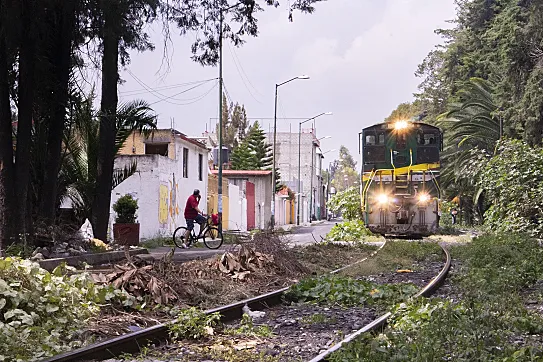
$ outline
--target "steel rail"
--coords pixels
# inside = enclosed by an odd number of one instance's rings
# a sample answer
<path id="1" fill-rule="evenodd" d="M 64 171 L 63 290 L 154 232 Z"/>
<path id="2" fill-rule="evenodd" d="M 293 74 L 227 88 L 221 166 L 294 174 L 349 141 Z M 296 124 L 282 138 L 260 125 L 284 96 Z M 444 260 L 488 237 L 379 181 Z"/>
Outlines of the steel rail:
<path id="1" fill-rule="evenodd" d="M 361 335 L 368 332 L 376 330 L 385 326 L 389 317 L 392 315 L 389 311 L 387 313 L 351 334 L 341 341 L 328 349 L 309 361 L 310 362 L 314 362 L 327 361 L 327 358 L 334 352 L 338 351 L 345 345 L 349 343 Z M 437 275 L 421 290 L 413 297 L 416 298 L 421 296 L 428 297 L 434 293 L 443 283 L 450 269 L 451 263 L 451 259 L 450 254 L 446 248 L 440 245 L 445 255 L 446 259 L 445 265 Z"/>
<path id="2" fill-rule="evenodd" d="M 140 351 L 141 347 L 149 344 L 162 342 L 167 340 L 169 333 L 168 325 L 177 321 L 177 319 L 169 322 L 160 324 L 96 343 L 71 351 L 41 360 L 40 362 L 77 362 L 97 360 L 103 360 L 117 357 L 125 353 L 136 353 Z M 227 305 L 206 310 L 204 314 L 220 313 L 222 323 L 233 321 L 241 318 L 243 313 L 242 308 L 246 305 L 253 310 L 262 310 L 282 303 L 282 295 L 292 286 L 289 286 L 251 298 L 240 301 Z M 334 274 L 360 263 L 377 254 L 386 245 L 386 239 L 382 246 L 368 256 L 349 265 L 330 272 Z"/>

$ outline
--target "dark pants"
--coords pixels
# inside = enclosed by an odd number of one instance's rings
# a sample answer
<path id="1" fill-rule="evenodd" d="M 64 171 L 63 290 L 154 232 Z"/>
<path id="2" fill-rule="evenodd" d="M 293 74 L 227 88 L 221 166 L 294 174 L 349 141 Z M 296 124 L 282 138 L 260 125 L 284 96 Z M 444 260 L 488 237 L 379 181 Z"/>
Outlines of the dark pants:
<path id="1" fill-rule="evenodd" d="M 189 231 L 193 230 L 194 226 L 194 222 L 195 222 L 201 225 L 205 223 L 206 222 L 206 218 L 199 214 L 198 214 L 195 219 L 186 219 L 186 222 L 187 228 Z"/>

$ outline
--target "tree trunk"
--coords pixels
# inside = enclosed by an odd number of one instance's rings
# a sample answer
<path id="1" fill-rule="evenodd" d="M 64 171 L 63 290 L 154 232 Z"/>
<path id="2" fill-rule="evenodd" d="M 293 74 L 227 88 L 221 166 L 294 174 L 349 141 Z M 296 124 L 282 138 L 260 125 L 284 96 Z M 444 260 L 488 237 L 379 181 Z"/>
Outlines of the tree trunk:
<path id="1" fill-rule="evenodd" d="M 118 84 L 118 64 L 120 33 L 116 14 L 111 3 L 104 12 L 103 46 L 102 65 L 102 91 L 100 119 L 99 140 L 100 145 L 98 155 L 97 176 L 94 201 L 92 209 L 92 221 L 95 237 L 105 242 L 107 241 L 107 235 L 112 187 L 112 180 L 114 165 L 116 129 L 116 113 L 118 102 L 117 92 Z"/>
<path id="2" fill-rule="evenodd" d="M 64 124 L 67 106 L 69 81 L 71 68 L 72 42 L 74 36 L 76 1 L 57 0 L 54 10 L 54 20 L 49 21 L 52 43 L 46 51 L 46 57 L 51 65 L 51 96 L 46 98 L 50 101 L 48 120 L 48 132 L 45 174 L 41 192 L 41 199 L 39 209 L 39 215 L 48 227 L 54 223 L 56 207 L 58 175 L 60 168 Z"/>
<path id="3" fill-rule="evenodd" d="M 13 212 L 13 170 L 14 172 L 13 157 L 12 122 L 10 104 L 10 99 L 8 75 L 8 66 L 9 68 L 7 41 L 6 41 L 8 10 L 5 0 L 0 0 L 0 257 L 4 247 L 10 243 L 11 232 L 10 225 L 10 216 Z"/>
<path id="4" fill-rule="evenodd" d="M 27 236 L 27 227 L 26 223 L 27 217 L 28 194 L 30 170 L 30 148 L 33 117 L 34 93 L 35 47 L 35 38 L 36 24 L 34 10 L 35 2 L 31 0 L 21 0 L 21 22 L 24 26 L 21 32 L 19 57 L 18 106 L 18 116 L 17 139 L 15 161 L 15 193 L 17 210 L 15 217 L 16 232 L 18 236 L 23 236 L 23 241 Z"/>

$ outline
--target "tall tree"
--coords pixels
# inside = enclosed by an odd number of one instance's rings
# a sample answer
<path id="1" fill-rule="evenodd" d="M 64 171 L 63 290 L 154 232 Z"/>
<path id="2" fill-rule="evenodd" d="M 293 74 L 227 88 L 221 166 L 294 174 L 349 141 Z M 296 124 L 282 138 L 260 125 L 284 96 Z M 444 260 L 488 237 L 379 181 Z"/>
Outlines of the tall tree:
<path id="1" fill-rule="evenodd" d="M 8 47 L 8 37 L 14 33 L 8 24 L 15 19 L 12 18 L 13 10 L 9 5 L 11 3 L 6 0 L 0 0 L 0 251 L 9 241 L 12 231 L 10 227 L 14 209 L 13 186 L 13 174 L 14 170 L 13 157 L 12 118 L 10 104 L 10 92 L 9 69 L 11 68 L 10 53 L 12 46 Z"/>
<path id="2" fill-rule="evenodd" d="M 108 226 L 115 153 L 115 142 L 117 134 L 117 117 L 116 113 L 118 102 L 119 62 L 125 64 L 128 60 L 128 49 L 133 48 L 140 50 L 152 49 L 152 45 L 143 29 L 155 16 L 160 0 L 99 0 L 98 5 L 97 22 L 102 44 L 102 94 L 100 110 L 100 122 L 99 141 L 101 146 L 98 152 L 97 165 L 97 179 L 95 195 L 92 210 L 92 217 L 93 229 L 97 238 L 103 240 L 107 240 L 107 232 Z"/>
<path id="3" fill-rule="evenodd" d="M 339 153 L 339 159 L 340 157 L 339 163 L 342 168 L 347 168 L 356 169 L 356 162 L 346 147 L 342 145 L 340 148 Z"/>
<path id="4" fill-rule="evenodd" d="M 253 155 L 254 161 L 253 169 L 259 170 L 270 169 L 272 165 L 272 146 L 266 142 L 266 136 L 260 126 L 259 122 L 256 120 L 249 130 L 247 138 L 249 149 Z"/>
<path id="5" fill-rule="evenodd" d="M 383 121 L 388 122 L 399 120 L 408 120 L 418 116 L 421 114 L 421 106 L 419 100 L 411 103 L 407 102 L 406 103 L 402 103 Z"/>
<path id="6" fill-rule="evenodd" d="M 56 211 L 57 187 L 57 178 L 60 168 L 63 130 L 67 107 L 70 75 L 72 66 L 73 47 L 76 35 L 76 20 L 80 5 L 80 0 L 65 1 L 59 0 L 49 0 L 49 7 L 47 11 L 45 36 L 39 47 L 41 59 L 38 78 L 41 78 L 41 92 L 38 104 L 38 113 L 42 114 L 42 120 L 47 126 L 47 139 L 45 163 L 38 216 L 49 226 L 53 223 Z"/>

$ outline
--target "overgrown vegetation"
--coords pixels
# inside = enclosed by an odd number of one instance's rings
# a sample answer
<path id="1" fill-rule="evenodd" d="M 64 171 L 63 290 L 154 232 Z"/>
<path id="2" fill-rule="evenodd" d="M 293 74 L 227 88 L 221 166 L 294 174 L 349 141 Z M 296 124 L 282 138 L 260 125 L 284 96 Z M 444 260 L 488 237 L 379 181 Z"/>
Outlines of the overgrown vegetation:
<path id="1" fill-rule="evenodd" d="M 416 270 L 418 263 L 436 261 L 442 260 L 443 256 L 442 250 L 436 243 L 428 242 L 422 242 L 393 240 L 389 240 L 385 246 L 373 257 L 364 262 L 352 266 L 340 272 L 343 275 L 356 277 L 381 273 L 393 272 L 404 269 L 412 269 Z"/>
<path id="2" fill-rule="evenodd" d="M 384 305 L 398 302 L 407 298 L 415 294 L 419 289 L 414 285 L 405 283 L 393 284 L 377 284 L 363 280 L 359 280 L 348 277 L 333 276 L 328 275 L 315 278 L 304 279 L 289 289 L 286 295 L 286 299 L 301 302 L 311 302 L 323 304 L 337 304 L 348 307 L 351 306 L 362 306 L 366 305 L 370 306 L 380 304 Z"/>
<path id="3" fill-rule="evenodd" d="M 503 235 L 479 237 L 466 246 L 456 247 L 452 250 L 453 257 L 460 259 L 463 267 L 453 280 L 453 288 L 458 289 L 459 300 L 421 299 L 412 304 L 401 304 L 395 308 L 389 327 L 383 333 L 376 336 L 366 335 L 332 356 L 331 361 L 382 361 L 401 360 L 418 361 L 441 360 L 470 361 L 527 361 L 542 360 L 543 354 L 537 335 L 543 334 L 543 318 L 526 309 L 520 291 L 543 277 L 543 268 L 540 261 L 543 252 L 536 241 L 523 235 Z"/>
<path id="4" fill-rule="evenodd" d="M 168 325 L 170 337 L 175 340 L 192 339 L 194 340 L 202 338 L 206 336 L 210 336 L 214 334 L 214 328 L 218 323 L 220 319 L 220 313 L 205 314 L 207 313 L 194 307 L 190 307 L 179 312 L 176 317 L 176 320 Z"/>
<path id="5" fill-rule="evenodd" d="M 366 227 L 362 220 L 349 220 L 335 225 L 327 235 L 326 239 L 329 241 L 343 241 L 352 242 L 361 241 L 365 238 L 374 235 Z"/>
<path id="6" fill-rule="evenodd" d="M 67 276 L 65 267 L 58 267 L 51 273 L 39 268 L 38 264 L 15 258 L 0 259 L 0 360 L 12 361 L 19 360 L 36 360 L 81 346 L 83 342 L 80 335 L 87 319 L 98 313 L 100 305 L 113 304 L 122 307 L 135 306 L 135 299 L 111 286 L 97 287 L 87 273 Z"/>

